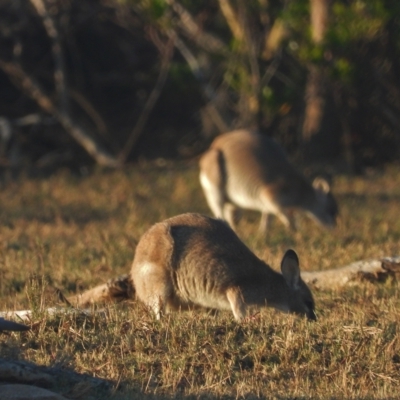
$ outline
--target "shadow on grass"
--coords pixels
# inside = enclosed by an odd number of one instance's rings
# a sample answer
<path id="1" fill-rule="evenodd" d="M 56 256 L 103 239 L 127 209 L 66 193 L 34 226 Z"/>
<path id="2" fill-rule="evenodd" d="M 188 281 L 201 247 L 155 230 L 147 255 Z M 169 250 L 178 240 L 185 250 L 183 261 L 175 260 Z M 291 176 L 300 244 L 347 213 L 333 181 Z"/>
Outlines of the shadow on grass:
<path id="1" fill-rule="evenodd" d="M 151 390 L 163 390 L 152 382 L 147 382 L 151 387 L 144 390 L 138 384 L 127 379 L 111 380 L 95 377 L 96 371 L 88 371 L 88 373 L 81 373 L 63 364 L 62 360 L 49 366 L 38 365 L 28 361 L 23 360 L 23 349 L 16 343 L 12 343 L 12 336 L 10 341 L 1 341 L 3 336 L 0 332 L 0 394 L 2 384 L 10 384 L 17 383 L 45 388 L 68 398 L 75 399 L 110 399 L 119 400 L 128 399 L 151 400 L 170 400 L 174 399 L 187 400 L 233 400 L 239 398 L 233 394 L 218 395 L 207 391 L 207 388 L 199 388 L 200 393 L 187 395 L 179 388 L 171 393 L 152 393 Z M 272 392 L 264 394 L 248 392 L 238 396 L 242 399 L 252 399 L 302 400 L 310 399 L 312 397 L 288 395 L 284 396 Z M 322 397 L 329 400 L 346 399 L 346 396 L 336 396 Z M 372 397 L 358 397 L 356 399 L 365 400 Z M 65 354 L 67 360 L 71 355 Z"/>

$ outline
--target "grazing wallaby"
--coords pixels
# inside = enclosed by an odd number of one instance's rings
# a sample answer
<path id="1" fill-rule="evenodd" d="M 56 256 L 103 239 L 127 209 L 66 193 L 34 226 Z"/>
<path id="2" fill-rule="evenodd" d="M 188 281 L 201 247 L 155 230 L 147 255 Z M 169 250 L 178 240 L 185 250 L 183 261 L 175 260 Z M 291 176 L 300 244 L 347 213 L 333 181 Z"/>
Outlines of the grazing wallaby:
<path id="1" fill-rule="evenodd" d="M 262 213 L 260 231 L 266 234 L 269 214 L 274 214 L 288 227 L 295 230 L 293 214 L 295 210 L 303 210 L 317 221 L 326 226 L 334 227 L 338 210 L 336 202 L 330 191 L 329 183 L 321 178 L 316 178 L 312 185 L 305 178 L 288 160 L 282 148 L 273 140 L 256 132 L 245 130 L 238 130 L 218 136 L 212 143 L 210 148 L 202 157 L 200 161 L 200 181 L 209 206 L 216 217 L 224 219 L 234 228 L 236 221 L 235 212 L 237 207 L 246 209 L 257 210 Z"/>
<path id="2" fill-rule="evenodd" d="M 164 311 L 193 308 L 197 306 L 220 310 L 231 310 L 238 321 L 245 317 L 247 306 L 269 306 L 284 311 L 306 316 L 312 320 L 316 319 L 312 294 L 300 276 L 298 255 L 292 250 L 288 250 L 284 256 L 281 265 L 282 274 L 275 271 L 253 254 L 224 221 L 198 214 L 188 213 L 179 215 L 156 224 L 143 235 L 137 247 L 131 271 L 131 278 L 137 297 L 153 310 L 158 318 Z"/>

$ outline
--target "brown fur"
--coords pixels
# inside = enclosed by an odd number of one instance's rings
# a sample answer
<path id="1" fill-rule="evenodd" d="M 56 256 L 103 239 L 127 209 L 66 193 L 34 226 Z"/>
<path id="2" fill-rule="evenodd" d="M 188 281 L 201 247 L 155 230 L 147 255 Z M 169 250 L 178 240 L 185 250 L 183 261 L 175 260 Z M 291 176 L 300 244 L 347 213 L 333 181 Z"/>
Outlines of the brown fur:
<path id="1" fill-rule="evenodd" d="M 216 217 L 224 219 L 234 228 L 236 220 L 235 209 L 240 208 L 259 210 L 262 214 L 260 230 L 265 233 L 267 229 L 269 214 L 275 215 L 288 227 L 294 230 L 295 226 L 293 216 L 295 211 L 302 210 L 306 212 L 317 221 L 326 226 L 334 226 L 338 211 L 336 202 L 331 193 L 329 185 L 324 179 L 318 177 L 311 185 L 307 180 L 288 160 L 282 148 L 273 140 L 256 132 L 245 130 L 239 130 L 217 136 L 210 148 L 200 159 L 200 179 L 208 204 Z"/>
<path id="2" fill-rule="evenodd" d="M 245 316 L 247 306 L 271 306 L 284 311 L 306 315 L 311 319 L 315 319 L 313 298 L 309 289 L 300 277 L 297 254 L 292 250 L 288 250 L 282 261 L 282 274 L 277 273 L 252 253 L 225 222 L 198 214 L 186 213 L 153 225 L 142 237 L 137 247 L 131 271 L 131 278 L 138 298 L 153 310 L 158 318 L 165 311 L 195 307 L 202 307 L 220 310 L 231 310 L 238 321 Z"/>

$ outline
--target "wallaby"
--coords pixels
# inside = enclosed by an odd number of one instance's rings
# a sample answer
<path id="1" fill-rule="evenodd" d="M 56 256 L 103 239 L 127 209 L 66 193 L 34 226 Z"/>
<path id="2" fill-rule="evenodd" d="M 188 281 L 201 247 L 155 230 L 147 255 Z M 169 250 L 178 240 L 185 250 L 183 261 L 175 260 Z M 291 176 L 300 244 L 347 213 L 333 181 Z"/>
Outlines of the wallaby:
<path id="1" fill-rule="evenodd" d="M 234 229 L 236 222 L 236 207 L 260 211 L 262 215 L 260 225 L 260 231 L 266 233 L 270 214 L 276 215 L 286 227 L 296 230 L 293 214 L 295 210 L 303 210 L 318 222 L 331 228 L 335 225 L 338 208 L 327 181 L 321 178 L 316 178 L 312 184 L 289 162 L 283 149 L 273 140 L 254 131 L 238 130 L 218 136 L 213 142 L 209 150 L 200 158 L 200 181 L 209 206 L 215 217 L 225 219 Z"/>
<path id="2" fill-rule="evenodd" d="M 154 311 L 158 319 L 165 311 L 202 307 L 219 310 L 232 310 L 235 319 L 239 321 L 245 317 L 247 306 L 270 306 L 285 312 L 289 312 L 307 316 L 311 320 L 315 320 L 314 301 L 310 290 L 300 277 L 299 262 L 297 255 L 293 250 L 288 250 L 284 256 L 281 265 L 282 274 L 276 272 L 252 253 L 225 221 L 193 213 L 188 213 L 176 216 L 154 225 L 144 234 L 137 246 L 130 276 L 138 298 Z"/>

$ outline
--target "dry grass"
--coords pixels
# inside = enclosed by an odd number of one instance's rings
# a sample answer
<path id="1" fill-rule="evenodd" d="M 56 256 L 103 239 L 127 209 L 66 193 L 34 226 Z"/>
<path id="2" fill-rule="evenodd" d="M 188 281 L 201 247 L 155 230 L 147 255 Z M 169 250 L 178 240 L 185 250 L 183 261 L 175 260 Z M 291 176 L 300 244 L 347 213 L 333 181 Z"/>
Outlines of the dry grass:
<path id="1" fill-rule="evenodd" d="M 42 277 L 47 283 L 62 288 L 65 294 L 88 288 L 129 270 L 136 244 L 143 232 L 156 221 L 187 211 L 209 212 L 198 183 L 196 164 L 174 165 L 165 167 L 143 166 L 117 172 L 97 173 L 81 179 L 62 172 L 48 179 L 36 180 L 22 179 L 4 184 L 0 196 L 0 309 L 36 308 L 32 332 L 0 336 L 0 356 L 11 356 L 48 365 L 57 365 L 114 381 L 114 398 L 217 398 L 353 398 L 378 399 L 397 397 L 400 388 L 400 310 L 399 287 L 397 283 L 365 284 L 333 291 L 315 292 L 319 322 L 313 323 L 269 310 L 263 310 L 248 322 L 238 325 L 227 311 L 214 316 L 199 312 L 177 313 L 157 321 L 137 302 L 109 306 L 105 315 L 86 317 L 71 315 L 46 316 L 40 309 L 45 299 L 40 290 L 28 283 L 31 276 Z M 259 256 L 276 268 L 285 250 L 292 246 L 299 253 L 302 270 L 328 269 L 362 259 L 400 255 L 400 220 L 399 216 L 400 176 L 397 166 L 359 178 L 337 177 L 334 190 L 340 204 L 341 216 L 338 227 L 333 231 L 323 231 L 305 217 L 299 217 L 299 234 L 290 234 L 275 220 L 267 244 L 257 233 L 258 214 L 247 212 L 240 224 L 240 236 Z M 104 391 L 90 396 L 109 398 L 111 393 Z"/>

